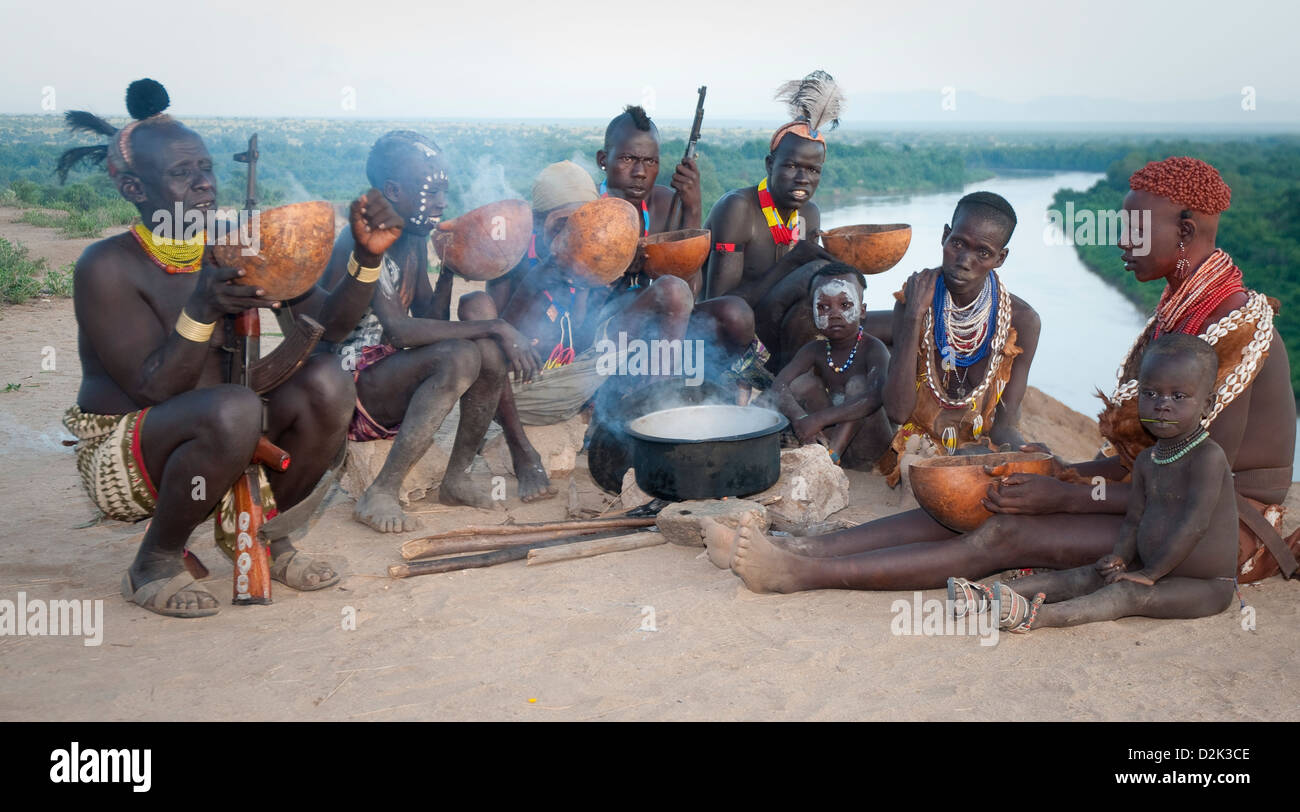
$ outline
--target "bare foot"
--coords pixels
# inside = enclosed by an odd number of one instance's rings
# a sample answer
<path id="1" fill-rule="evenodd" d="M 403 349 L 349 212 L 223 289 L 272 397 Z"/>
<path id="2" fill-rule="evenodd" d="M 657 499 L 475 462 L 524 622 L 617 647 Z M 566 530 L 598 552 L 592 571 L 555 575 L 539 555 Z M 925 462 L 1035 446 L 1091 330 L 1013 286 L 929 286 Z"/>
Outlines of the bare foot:
<path id="1" fill-rule="evenodd" d="M 730 569 L 736 540 L 738 535 L 737 531 L 726 525 L 709 518 L 701 518 L 700 523 L 701 532 L 710 562 L 721 569 Z"/>
<path id="2" fill-rule="evenodd" d="M 391 533 L 414 531 L 422 525 L 419 519 L 404 512 L 397 498 L 391 494 L 379 492 L 371 485 L 358 501 L 354 509 L 354 519 L 367 525 L 380 532 Z"/>
<path id="3" fill-rule="evenodd" d="M 525 503 L 550 498 L 556 494 L 557 490 L 552 484 L 536 451 L 522 451 L 517 454 L 512 454 L 512 464 L 516 475 L 519 498 Z"/>
<path id="4" fill-rule="evenodd" d="M 790 552 L 778 546 L 764 534 L 747 525 L 742 525 L 738 532 L 731 567 L 742 579 L 750 590 L 756 592 L 795 592 L 809 587 L 803 578 L 808 567 L 814 566 L 817 562 Z"/>
<path id="5" fill-rule="evenodd" d="M 486 488 L 473 480 L 466 474 L 456 477 L 444 475 L 439 491 L 439 501 L 446 505 L 465 505 L 485 509 L 492 509 L 497 506 L 491 497 L 490 488 Z"/>

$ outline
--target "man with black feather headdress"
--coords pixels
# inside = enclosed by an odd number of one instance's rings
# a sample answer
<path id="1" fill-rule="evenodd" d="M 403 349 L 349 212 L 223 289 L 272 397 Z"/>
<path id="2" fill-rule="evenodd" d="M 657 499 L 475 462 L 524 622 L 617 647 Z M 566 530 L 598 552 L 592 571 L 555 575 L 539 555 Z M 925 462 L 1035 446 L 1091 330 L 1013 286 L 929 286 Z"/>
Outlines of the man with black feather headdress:
<path id="1" fill-rule="evenodd" d="M 355 396 L 351 378 L 326 354 L 311 357 L 289 380 L 260 397 L 247 387 L 223 383 L 224 316 L 259 307 L 280 308 L 262 289 L 238 283 L 243 271 L 214 265 L 204 236 L 186 240 L 159 237 L 151 227 L 176 212 L 205 216 L 216 207 L 217 192 L 212 160 L 200 136 L 163 112 L 170 102 L 163 86 L 149 78 L 132 83 L 126 97 L 132 121 L 120 130 L 92 113 L 68 112 L 69 126 L 108 137 L 109 144 L 70 149 L 61 156 L 57 171 L 62 179 L 80 161 L 104 163 L 121 196 L 136 206 L 144 223 L 87 247 L 74 271 L 74 300 L 83 377 L 76 405 L 69 409 L 63 422 L 77 438 L 77 466 L 88 494 L 106 516 L 127 522 L 152 517 L 137 554 L 122 582 L 123 597 L 149 610 L 169 616 L 198 617 L 217 613 L 217 600 L 193 576 L 206 572 L 184 548 L 193 530 L 227 499 L 227 492 L 248 466 L 262 432 L 293 458 L 287 471 L 265 473 L 264 509 L 286 511 L 310 495 L 343 444 Z M 351 221 L 358 272 L 329 291 L 317 287 L 292 304 L 317 314 L 329 337 L 344 337 L 365 310 L 375 278 L 361 272 L 378 267 L 386 249 L 400 233 L 400 220 L 375 190 L 351 204 Z M 337 582 L 340 574 L 328 562 L 297 551 L 287 537 L 271 541 L 271 577 L 299 590 L 321 589 Z"/>

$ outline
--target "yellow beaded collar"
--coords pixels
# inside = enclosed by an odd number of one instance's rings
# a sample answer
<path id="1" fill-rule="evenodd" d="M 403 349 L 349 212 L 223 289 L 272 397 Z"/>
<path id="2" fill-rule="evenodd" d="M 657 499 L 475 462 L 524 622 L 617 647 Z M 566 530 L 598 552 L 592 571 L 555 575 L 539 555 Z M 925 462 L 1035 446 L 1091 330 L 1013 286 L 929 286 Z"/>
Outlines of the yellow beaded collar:
<path id="1" fill-rule="evenodd" d="M 152 231 L 142 224 L 136 224 L 130 232 L 155 264 L 170 274 L 197 272 L 201 265 L 205 241 L 205 233 L 190 240 L 177 240 L 155 237 Z"/>

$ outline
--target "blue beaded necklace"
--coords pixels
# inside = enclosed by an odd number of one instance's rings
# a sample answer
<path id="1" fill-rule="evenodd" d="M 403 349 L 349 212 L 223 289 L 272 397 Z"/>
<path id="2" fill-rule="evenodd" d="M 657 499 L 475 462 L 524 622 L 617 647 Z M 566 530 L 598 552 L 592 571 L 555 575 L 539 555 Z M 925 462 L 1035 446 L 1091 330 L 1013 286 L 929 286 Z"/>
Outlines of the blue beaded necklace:
<path id="1" fill-rule="evenodd" d="M 997 320 L 999 298 L 996 274 L 991 273 L 988 278 L 987 289 L 992 299 L 988 319 L 985 339 L 971 355 L 963 355 L 953 349 L 951 356 L 957 367 L 970 367 L 986 356 L 991 346 Z M 943 277 L 941 273 L 936 279 L 933 306 L 933 332 L 936 351 L 943 357 L 945 348 L 949 346 L 946 331 L 944 315 L 947 293 Z"/>
<path id="2" fill-rule="evenodd" d="M 837 373 L 842 373 L 846 371 L 853 365 L 857 351 L 863 336 L 863 327 L 859 326 L 856 341 L 852 350 L 842 367 L 836 365 L 832 357 L 830 340 L 826 338 L 826 352 L 827 364 Z"/>

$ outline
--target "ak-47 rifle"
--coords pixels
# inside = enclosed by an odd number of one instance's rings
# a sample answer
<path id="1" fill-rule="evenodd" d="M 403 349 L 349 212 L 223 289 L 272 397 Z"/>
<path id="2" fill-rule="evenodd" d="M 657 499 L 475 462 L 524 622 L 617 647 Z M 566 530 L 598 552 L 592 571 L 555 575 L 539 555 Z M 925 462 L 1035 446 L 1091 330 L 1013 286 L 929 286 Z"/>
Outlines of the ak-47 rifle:
<path id="1" fill-rule="evenodd" d="M 696 148 L 701 136 L 701 128 L 704 111 L 704 103 L 707 90 L 707 86 L 700 86 L 698 90 L 698 100 L 691 132 L 687 144 L 683 161 L 694 159 L 696 152 Z M 674 220 L 679 217 L 681 206 L 680 195 L 675 192 L 671 202 L 666 222 L 666 230 L 677 230 L 683 226 L 680 222 L 674 224 Z"/>
<path id="2" fill-rule="evenodd" d="M 239 605 L 271 603 L 271 585 L 269 551 L 262 530 L 265 520 L 259 485 L 260 479 L 259 464 L 281 472 L 287 470 L 291 462 L 289 454 L 261 436 L 248 467 L 233 486 L 237 540 L 232 603 Z M 260 319 L 258 309 L 251 308 L 235 316 L 227 316 L 226 333 L 229 351 L 228 382 L 247 386 L 260 394 L 279 385 L 303 364 L 324 331 L 321 325 L 302 314 L 285 325 L 285 341 L 265 358 L 260 358 Z M 248 141 L 248 151 L 234 155 L 236 161 L 248 164 L 245 210 L 250 219 L 256 207 L 256 164 L 258 159 L 257 138 L 255 133 Z"/>

